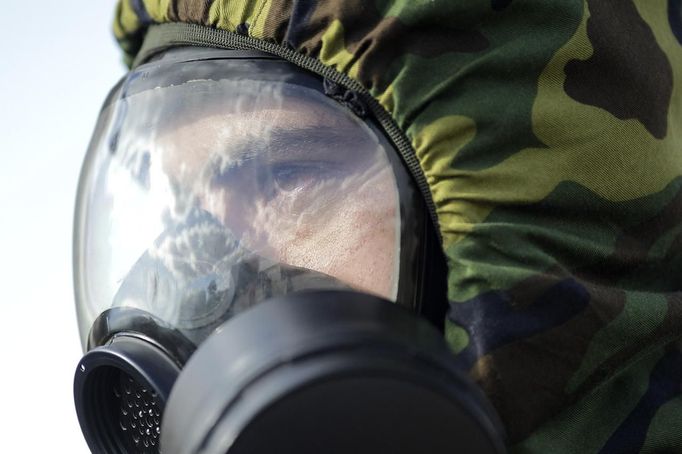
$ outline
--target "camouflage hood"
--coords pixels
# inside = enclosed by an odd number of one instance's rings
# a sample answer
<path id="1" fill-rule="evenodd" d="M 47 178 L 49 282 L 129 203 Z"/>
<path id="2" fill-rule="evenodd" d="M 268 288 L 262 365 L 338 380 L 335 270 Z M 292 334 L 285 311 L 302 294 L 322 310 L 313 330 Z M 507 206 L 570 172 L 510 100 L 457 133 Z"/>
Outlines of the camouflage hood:
<path id="1" fill-rule="evenodd" d="M 389 132 L 425 189 L 425 196 L 437 219 L 449 268 L 449 310 L 445 334 L 459 361 L 486 392 L 506 424 L 510 447 L 519 452 L 626 452 L 682 449 L 682 1 L 544 0 L 297 1 L 293 0 L 120 0 L 114 31 L 130 63 L 155 45 L 142 40 L 154 32 L 158 43 L 166 23 L 196 24 L 206 30 L 206 45 L 218 31 L 239 43 L 278 54 L 312 70 L 330 75 L 373 98 Z"/>

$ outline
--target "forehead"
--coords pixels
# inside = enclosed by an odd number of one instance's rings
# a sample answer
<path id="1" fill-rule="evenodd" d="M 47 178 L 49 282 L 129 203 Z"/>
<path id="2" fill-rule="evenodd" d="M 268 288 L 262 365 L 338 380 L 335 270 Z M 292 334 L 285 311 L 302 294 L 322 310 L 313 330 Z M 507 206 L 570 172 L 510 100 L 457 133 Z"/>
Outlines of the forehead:
<path id="1" fill-rule="evenodd" d="M 262 140 L 273 139 L 275 135 L 285 132 L 307 134 L 314 132 L 328 134 L 330 140 L 345 137 L 349 139 L 357 139 L 363 128 L 338 107 L 302 99 L 291 98 L 274 100 L 270 98 L 254 98 L 248 103 L 234 103 L 230 101 L 200 113 L 182 118 L 177 117 L 170 125 L 162 126 L 157 137 L 158 144 L 168 148 L 183 148 L 191 142 L 193 148 L 196 152 L 214 150 L 224 148 L 220 146 L 245 140 Z"/>

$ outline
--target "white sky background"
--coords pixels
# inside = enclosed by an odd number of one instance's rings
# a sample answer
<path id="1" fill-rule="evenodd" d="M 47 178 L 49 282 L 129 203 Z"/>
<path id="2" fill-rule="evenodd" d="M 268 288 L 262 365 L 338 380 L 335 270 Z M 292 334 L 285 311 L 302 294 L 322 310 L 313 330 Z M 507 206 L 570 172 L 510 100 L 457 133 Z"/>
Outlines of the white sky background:
<path id="1" fill-rule="evenodd" d="M 72 223 L 77 182 L 81 164 L 102 102 L 109 90 L 126 71 L 110 30 L 115 0 L 20 1 L 0 0 L 0 295 L 0 379 L 2 422 L 0 426 L 0 451 L 7 453 L 89 453 L 81 434 L 73 404 L 72 389 L 73 375 L 81 354 L 73 300 L 71 259 Z"/>

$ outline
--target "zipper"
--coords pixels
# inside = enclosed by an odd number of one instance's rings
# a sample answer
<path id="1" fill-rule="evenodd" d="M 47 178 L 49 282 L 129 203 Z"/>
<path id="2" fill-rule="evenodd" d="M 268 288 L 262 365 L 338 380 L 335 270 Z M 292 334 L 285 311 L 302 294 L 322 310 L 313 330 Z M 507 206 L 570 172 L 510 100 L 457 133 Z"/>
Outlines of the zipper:
<path id="1" fill-rule="evenodd" d="M 369 109 L 399 153 L 418 187 L 436 231 L 438 238 L 442 243 L 441 233 L 435 207 L 428 184 L 410 141 L 398 126 L 390 115 L 368 91 L 359 82 L 311 57 L 298 53 L 294 49 L 241 34 L 194 24 L 178 23 L 155 24 L 149 27 L 142 46 L 132 65 L 133 69 L 158 52 L 174 47 L 185 45 L 206 46 L 226 49 L 257 50 L 278 56 L 296 65 L 319 75 L 351 91 L 356 92 L 362 101 Z"/>

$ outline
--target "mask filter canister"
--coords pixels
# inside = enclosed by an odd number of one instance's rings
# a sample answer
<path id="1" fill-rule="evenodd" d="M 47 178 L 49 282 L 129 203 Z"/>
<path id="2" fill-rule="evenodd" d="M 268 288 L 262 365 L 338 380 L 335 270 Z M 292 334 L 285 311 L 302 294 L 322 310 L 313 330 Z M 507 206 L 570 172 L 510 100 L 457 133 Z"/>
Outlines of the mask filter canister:
<path id="1" fill-rule="evenodd" d="M 118 334 L 106 345 L 90 350 L 82 359 L 77 368 L 74 383 L 74 396 L 79 423 L 91 451 L 98 453 L 159 453 L 161 422 L 166 401 L 180 369 L 162 350 L 151 342 L 135 335 Z"/>

